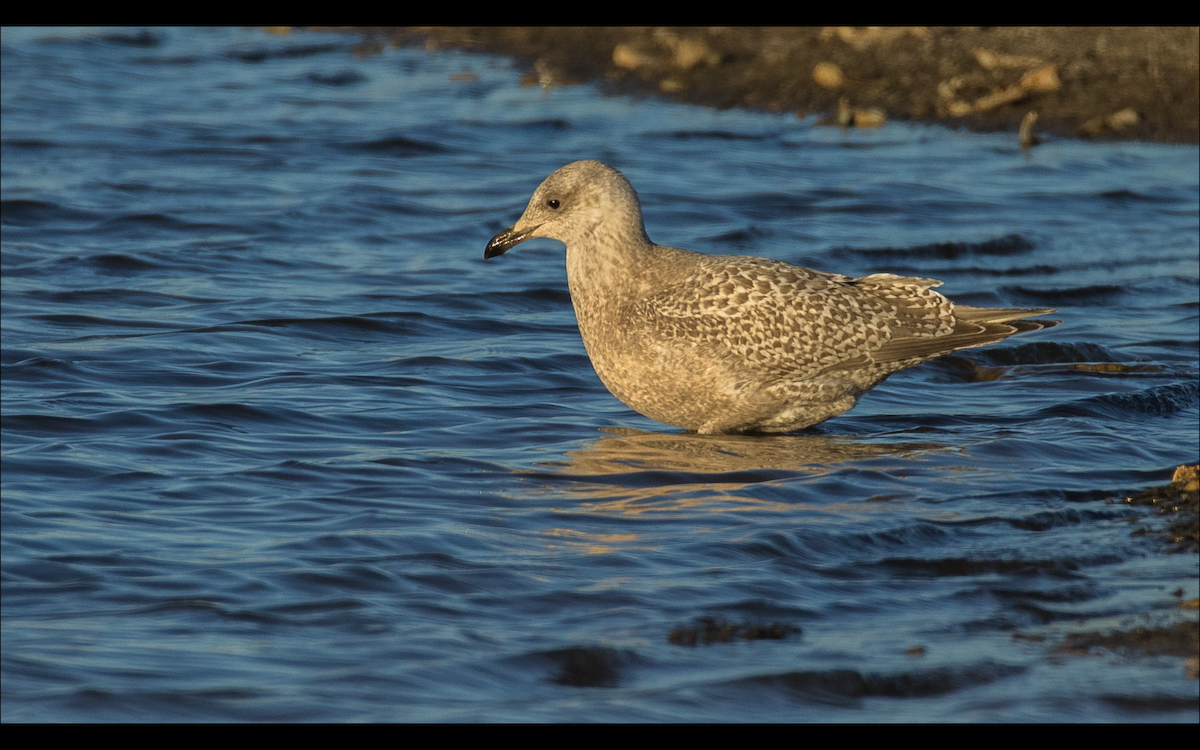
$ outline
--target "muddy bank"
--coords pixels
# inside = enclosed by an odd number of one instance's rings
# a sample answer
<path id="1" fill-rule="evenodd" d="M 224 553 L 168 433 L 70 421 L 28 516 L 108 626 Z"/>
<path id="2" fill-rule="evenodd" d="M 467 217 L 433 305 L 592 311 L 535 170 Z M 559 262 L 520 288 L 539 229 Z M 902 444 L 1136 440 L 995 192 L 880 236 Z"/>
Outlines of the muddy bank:
<path id="1" fill-rule="evenodd" d="M 1175 143 L 1200 143 L 1200 28 L 1042 28 L 828 27 L 820 28 L 666 27 L 612 28 L 412 27 L 351 30 L 365 36 L 359 50 L 368 54 L 385 46 L 452 47 L 513 57 L 530 85 L 552 86 L 593 81 L 610 93 L 650 95 L 706 106 L 814 114 L 848 126 L 870 126 L 892 119 L 932 122 L 978 131 L 1017 131 L 1023 119 L 1030 118 L 1034 135 L 1136 139 Z"/>

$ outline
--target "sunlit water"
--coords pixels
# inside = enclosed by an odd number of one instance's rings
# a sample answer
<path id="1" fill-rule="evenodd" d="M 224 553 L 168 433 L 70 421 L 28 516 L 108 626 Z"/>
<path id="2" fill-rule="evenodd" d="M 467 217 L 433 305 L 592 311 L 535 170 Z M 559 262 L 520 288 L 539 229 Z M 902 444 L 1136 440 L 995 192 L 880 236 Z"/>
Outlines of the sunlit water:
<path id="1" fill-rule="evenodd" d="M 1172 467 L 1198 457 L 1198 148 L 1056 140 L 1024 154 L 1012 134 L 975 135 L 904 123 L 849 133 L 785 115 L 728 112 L 602 96 L 593 87 L 525 88 L 508 60 L 401 49 L 359 59 L 352 35 L 216 30 L 121 31 L 4 29 L 2 53 L 3 327 L 3 720 L 8 721 L 212 720 L 557 721 L 863 721 L 1198 720 L 1197 686 L 1178 657 L 1058 653 L 1064 634 L 1177 621 L 1179 599 L 1197 597 L 1197 556 L 1166 553 L 1154 512 L 1121 504 L 1122 495 L 1168 481 Z M 854 276 L 885 271 L 943 279 L 947 295 L 971 305 L 1057 307 L 1061 325 L 896 374 L 846 415 L 794 437 L 696 437 L 653 422 L 623 407 L 597 380 L 575 328 L 560 243 L 539 239 L 485 263 L 486 240 L 516 219 L 543 176 L 575 159 L 598 158 L 624 171 L 641 194 L 652 239 L 693 250 L 760 255 Z M 705 617 L 735 634 L 706 640 Z"/>

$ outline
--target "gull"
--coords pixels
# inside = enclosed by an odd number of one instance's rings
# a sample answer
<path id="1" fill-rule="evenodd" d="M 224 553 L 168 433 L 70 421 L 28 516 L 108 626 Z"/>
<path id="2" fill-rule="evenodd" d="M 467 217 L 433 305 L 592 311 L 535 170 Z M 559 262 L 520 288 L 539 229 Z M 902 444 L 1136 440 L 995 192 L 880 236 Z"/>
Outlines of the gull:
<path id="1" fill-rule="evenodd" d="M 812 270 L 767 258 L 706 254 L 654 244 L 647 236 L 637 193 L 622 173 L 595 160 L 570 163 L 549 175 L 535 191 L 520 219 L 488 242 L 483 258 L 492 259 L 528 239 L 542 237 L 564 242 L 569 290 L 583 342 L 598 376 L 610 392 L 629 407 L 654 420 L 701 434 L 787 433 L 815 425 L 850 410 L 862 395 L 893 373 L 958 350 L 995 343 L 1011 335 L 1057 325 L 1058 321 L 1029 321 L 1024 318 L 1052 313 L 1053 309 L 974 308 L 955 304 L 932 288 L 942 285 L 938 280 L 878 273 L 858 278 Z"/>

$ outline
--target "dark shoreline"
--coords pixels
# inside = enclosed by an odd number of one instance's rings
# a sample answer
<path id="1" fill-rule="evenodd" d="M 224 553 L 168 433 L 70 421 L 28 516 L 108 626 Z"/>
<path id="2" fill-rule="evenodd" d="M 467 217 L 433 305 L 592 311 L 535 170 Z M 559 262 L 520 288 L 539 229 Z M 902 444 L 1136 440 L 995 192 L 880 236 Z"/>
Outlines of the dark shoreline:
<path id="1" fill-rule="evenodd" d="M 1035 134 L 1192 144 L 1200 143 L 1200 27 L 978 27 L 956 28 L 922 27 L 419 27 L 344 29 L 364 36 L 358 50 L 367 55 L 386 46 L 423 46 L 428 49 L 454 48 L 513 57 L 528 83 L 549 86 L 596 82 L 605 92 L 658 97 L 706 106 L 820 115 L 845 125 L 870 126 L 886 119 L 936 123 L 983 132 L 1011 131 L 1014 135 L 1029 112 L 1036 112 Z"/>

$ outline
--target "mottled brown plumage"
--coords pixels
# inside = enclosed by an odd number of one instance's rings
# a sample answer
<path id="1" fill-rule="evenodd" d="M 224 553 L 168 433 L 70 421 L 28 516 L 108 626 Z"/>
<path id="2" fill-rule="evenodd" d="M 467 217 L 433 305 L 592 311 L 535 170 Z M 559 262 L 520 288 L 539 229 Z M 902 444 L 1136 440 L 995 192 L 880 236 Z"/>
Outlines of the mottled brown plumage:
<path id="1" fill-rule="evenodd" d="M 528 238 L 549 237 L 566 243 L 568 282 L 583 341 L 597 373 L 608 389 L 627 405 L 655 420 L 702 433 L 787 432 L 813 425 L 849 410 L 861 395 L 894 372 L 953 351 L 997 342 L 1015 333 L 1048 327 L 1056 322 L 1019 320 L 1054 310 L 957 308 L 934 289 L 941 281 L 879 273 L 860 278 L 820 272 L 758 257 L 710 255 L 656 245 L 647 238 L 637 194 L 622 174 L 596 161 L 579 161 L 555 171 L 538 187 L 519 221 L 489 242 L 484 258 L 494 257 Z"/>

